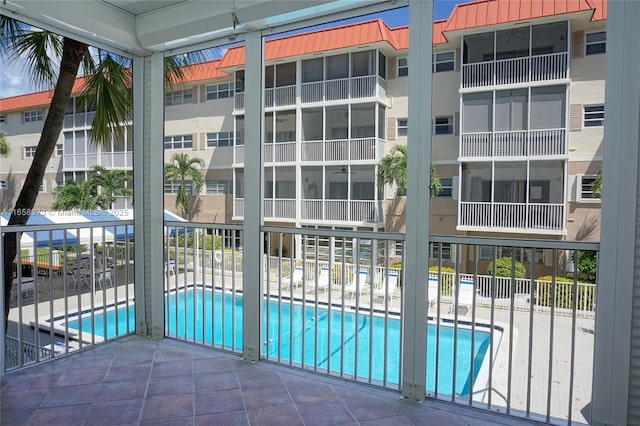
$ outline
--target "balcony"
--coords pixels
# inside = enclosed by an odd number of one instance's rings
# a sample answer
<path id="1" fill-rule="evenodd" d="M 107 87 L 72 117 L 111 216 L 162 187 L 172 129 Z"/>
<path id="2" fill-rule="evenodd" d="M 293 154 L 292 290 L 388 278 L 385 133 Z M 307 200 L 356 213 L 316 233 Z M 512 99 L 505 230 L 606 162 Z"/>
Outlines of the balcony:
<path id="1" fill-rule="evenodd" d="M 127 151 L 125 152 L 107 152 L 80 154 L 63 154 L 63 171 L 85 171 L 96 165 L 111 169 L 122 169 L 131 170 L 133 166 L 132 151 Z"/>
<path id="2" fill-rule="evenodd" d="M 264 219 L 285 219 L 296 220 L 296 204 L 295 199 L 264 199 Z"/>
<path id="3" fill-rule="evenodd" d="M 94 110 L 93 112 L 73 114 L 66 114 L 64 118 L 63 125 L 63 129 L 82 128 L 91 127 L 96 114 Z"/>
<path id="4" fill-rule="evenodd" d="M 358 138 L 356 139 L 318 140 L 301 142 L 301 160 L 304 162 L 337 162 L 343 164 L 346 162 L 363 161 L 374 161 L 376 163 L 384 157 L 386 148 L 384 139 L 375 138 Z"/>
<path id="5" fill-rule="evenodd" d="M 462 133 L 461 137 L 460 156 L 461 162 L 474 158 L 505 157 L 567 157 L 566 129 L 546 129 L 544 130 L 532 130 Z"/>
<path id="6" fill-rule="evenodd" d="M 163 272 L 164 340 L 136 337 L 133 243 L 117 245 L 113 222 L 89 224 L 40 225 L 31 227 L 2 227 L 0 235 L 32 229 L 50 236 L 37 244 L 43 249 L 53 249 L 56 232 L 84 230 L 76 235 L 101 244 L 76 245 L 78 241 L 63 241 L 57 260 L 43 253 L 36 263 L 21 255 L 17 260 L 17 282 L 23 282 L 23 264 L 37 265 L 36 285 L 28 297 L 19 290 L 11 301 L 10 322 L 4 348 L 3 391 L 2 419 L 27 414 L 37 424 L 39 417 L 53 414 L 64 423 L 72 423 L 88 413 L 69 408 L 70 401 L 94 412 L 107 409 L 112 419 L 155 420 L 219 412 L 232 398 L 250 418 L 261 403 L 278 393 L 273 410 L 284 417 L 297 402 L 297 414 L 304 417 L 307 412 L 300 396 L 308 393 L 318 402 L 318 388 L 331 395 L 321 406 L 326 415 L 327 405 L 337 401 L 351 408 L 347 414 L 361 420 L 373 418 L 363 406 L 377 407 L 375 417 L 404 416 L 421 423 L 420 409 L 438 407 L 438 398 L 450 402 L 445 411 L 461 413 L 469 406 L 547 422 L 588 422 L 594 341 L 596 283 L 562 282 L 556 276 L 539 280 L 530 264 L 526 278 L 485 276 L 476 261 L 434 259 L 435 265 L 450 261 L 455 273 L 434 267 L 424 281 L 427 336 L 425 355 L 426 391 L 434 400 L 424 406 L 399 399 L 405 324 L 415 320 L 404 315 L 403 269 L 392 268 L 384 258 L 372 262 L 371 247 L 384 251 L 404 245 L 403 234 L 265 227 L 261 231 L 266 253 L 275 253 L 289 240 L 330 241 L 343 247 L 348 240 L 352 256 L 335 255 L 323 262 L 294 253 L 287 255 L 263 255 L 261 285 L 244 282 L 243 251 L 235 247 L 242 241 L 241 225 L 164 222 L 163 253 L 170 260 L 156 266 Z M 561 264 L 560 252 L 570 251 L 572 256 L 599 248 L 597 243 L 510 239 L 509 248 L 550 250 L 549 265 Z M 450 253 L 478 253 L 482 247 L 493 253 L 506 242 L 483 238 L 430 236 L 433 245 L 450 244 Z M 252 322 L 262 329 L 264 344 L 256 364 L 242 362 L 243 327 Z M 481 412 L 482 420 L 503 424 L 518 424 L 516 419 Z M 245 303 L 250 293 L 259 291 L 263 310 L 247 309 Z M 220 234 L 220 245 L 196 244 L 206 234 Z M 136 404 L 137 410 L 114 410 L 125 391 L 128 404 Z M 88 274 L 86 281 L 74 282 L 72 276 L 82 269 Z M 111 269 L 110 281 L 100 281 L 105 265 Z M 473 425 L 477 410 L 466 414 Z M 194 234 L 194 239 L 174 238 L 183 234 Z M 78 267 L 80 259 L 88 259 L 85 269 Z M 38 400 L 31 405 L 25 391 Z M 224 383 L 224 387 L 212 389 L 211 383 Z"/>
<path id="7" fill-rule="evenodd" d="M 265 108 L 269 109 L 275 107 L 296 105 L 296 85 L 289 85 L 278 87 L 265 89 Z"/>
<path id="8" fill-rule="evenodd" d="M 513 85 L 543 81 L 560 81 L 568 78 L 568 52 L 557 53 L 498 60 L 466 64 L 462 65 L 462 77 L 461 85 L 462 89 L 495 86 Z"/>
<path id="9" fill-rule="evenodd" d="M 301 201 L 301 216 L 302 220 L 319 221 L 344 222 L 357 223 L 380 223 L 384 222 L 384 210 L 382 201 L 366 201 L 344 200 L 310 200 L 306 199 Z"/>
<path id="10" fill-rule="evenodd" d="M 509 232 L 527 232 L 532 231 L 553 234 L 563 234 L 565 230 L 565 204 L 523 203 L 459 202 L 459 211 L 458 230 L 475 230 Z"/>
<path id="11" fill-rule="evenodd" d="M 296 141 L 292 142 L 288 142 L 268 143 L 263 145 L 264 149 L 264 163 L 292 163 L 296 161 Z"/>
<path id="12" fill-rule="evenodd" d="M 351 99 L 372 98 L 382 99 L 386 101 L 386 81 L 380 77 L 375 75 L 366 76 L 302 83 L 301 88 L 301 103 L 305 104 L 310 103 Z"/>

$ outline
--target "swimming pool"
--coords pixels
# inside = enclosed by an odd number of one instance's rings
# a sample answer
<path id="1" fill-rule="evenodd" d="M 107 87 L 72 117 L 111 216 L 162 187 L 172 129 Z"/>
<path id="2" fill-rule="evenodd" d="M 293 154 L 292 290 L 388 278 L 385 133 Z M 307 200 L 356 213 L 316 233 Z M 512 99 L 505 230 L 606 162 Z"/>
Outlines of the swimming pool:
<path id="1" fill-rule="evenodd" d="M 263 330 L 264 338 L 263 352 L 268 358 L 349 376 L 370 377 L 373 382 L 399 383 L 400 371 L 401 322 L 399 318 L 353 312 L 288 302 L 280 303 L 276 300 L 264 300 Z M 238 350 L 242 350 L 242 295 L 220 292 L 196 287 L 185 290 L 172 291 L 168 294 L 165 312 L 165 332 L 169 336 L 198 341 Z M 454 350 L 455 354 L 455 393 L 466 397 L 470 392 L 470 369 L 473 361 L 474 390 L 482 389 L 483 362 L 488 356 L 491 336 L 488 327 L 476 327 L 472 354 L 472 329 L 461 324 L 457 328 L 441 323 L 440 328 L 429 322 L 427 334 L 427 392 L 434 392 L 438 381 L 438 393 L 451 395 L 454 381 Z M 106 322 L 107 339 L 127 333 L 127 318 L 129 333 L 135 330 L 134 307 L 111 308 L 104 314 L 101 310 L 82 317 L 82 333 L 91 333 L 94 323 L 97 336 L 103 336 Z M 74 320 L 67 323 L 69 329 L 80 330 L 79 320 Z M 64 323 L 58 323 L 57 327 L 64 327 Z M 439 354 L 436 361 L 436 345 Z"/>

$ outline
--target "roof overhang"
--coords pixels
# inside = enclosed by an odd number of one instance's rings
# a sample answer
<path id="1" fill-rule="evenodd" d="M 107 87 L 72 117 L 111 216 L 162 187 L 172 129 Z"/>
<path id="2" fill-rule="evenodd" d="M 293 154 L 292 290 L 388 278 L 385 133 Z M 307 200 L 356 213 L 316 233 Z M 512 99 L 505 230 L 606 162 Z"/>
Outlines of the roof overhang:
<path id="1" fill-rule="evenodd" d="M 271 28 L 312 19 L 378 3 L 387 3 L 388 0 L 213 0 L 59 0 L 4 0 L 0 5 L 0 12 L 15 19 L 74 38 L 92 45 L 107 48 L 121 53 L 144 56 L 154 52 L 165 52 L 237 35 L 245 32 Z"/>

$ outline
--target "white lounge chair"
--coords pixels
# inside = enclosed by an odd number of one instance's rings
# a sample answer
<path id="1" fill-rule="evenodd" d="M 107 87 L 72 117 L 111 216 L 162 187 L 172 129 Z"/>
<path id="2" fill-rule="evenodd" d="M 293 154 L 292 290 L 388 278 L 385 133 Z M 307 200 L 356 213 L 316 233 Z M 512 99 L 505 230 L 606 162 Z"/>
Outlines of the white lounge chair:
<path id="1" fill-rule="evenodd" d="M 36 280 L 32 277 L 24 277 L 21 281 L 20 286 L 21 296 L 23 301 L 26 300 L 30 300 L 34 298 L 34 294 L 36 287 Z M 16 282 L 14 279 L 14 286 Z"/>
<path id="2" fill-rule="evenodd" d="M 283 290 L 289 290 L 293 289 L 294 290 L 299 287 L 303 284 L 304 276 L 304 268 L 300 266 L 295 268 L 292 275 L 287 277 L 283 277 L 281 285 Z"/>
<path id="3" fill-rule="evenodd" d="M 165 262 L 165 274 L 167 278 L 171 276 L 176 274 L 176 264 L 175 260 L 171 259 L 169 261 Z"/>
<path id="4" fill-rule="evenodd" d="M 330 280 L 329 268 L 327 267 L 322 267 L 321 271 L 316 282 L 315 281 L 315 286 L 317 290 L 323 290 L 325 294 L 331 285 Z"/>
<path id="5" fill-rule="evenodd" d="M 474 285 L 473 281 L 465 279 L 461 279 L 460 281 L 458 297 L 456 302 L 454 298 L 454 303 L 453 307 L 457 306 L 458 310 L 463 307 L 465 308 L 465 317 L 473 307 L 473 301 Z"/>
<path id="6" fill-rule="evenodd" d="M 358 274 L 354 274 L 353 281 L 345 285 L 343 289 L 345 294 L 351 294 L 351 301 L 357 294 L 361 294 L 369 288 L 368 279 L 368 273 L 365 271 L 359 271 Z"/>
<path id="7" fill-rule="evenodd" d="M 438 300 L 439 288 L 439 281 L 437 277 L 431 277 L 431 275 L 428 279 L 428 297 L 429 307 L 433 306 L 437 301 Z"/>
<path id="8" fill-rule="evenodd" d="M 398 277 L 397 273 L 389 273 L 388 277 L 388 281 L 384 281 L 384 274 L 380 274 L 382 279 L 376 281 L 376 287 L 374 290 L 374 297 L 383 297 L 383 304 L 387 298 L 391 298 L 395 292 L 397 288 L 398 284 Z"/>

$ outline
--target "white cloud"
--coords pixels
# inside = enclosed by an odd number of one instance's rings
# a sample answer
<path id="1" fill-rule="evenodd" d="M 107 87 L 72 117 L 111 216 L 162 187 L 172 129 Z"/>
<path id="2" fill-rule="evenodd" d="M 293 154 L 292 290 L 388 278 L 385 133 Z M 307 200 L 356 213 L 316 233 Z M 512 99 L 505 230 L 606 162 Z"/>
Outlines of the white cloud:
<path id="1" fill-rule="evenodd" d="M 24 64 L 19 61 L 9 63 L 4 63 L 0 68 L 0 98 L 4 98 L 33 92 L 36 90 L 28 73 L 24 72 Z"/>

